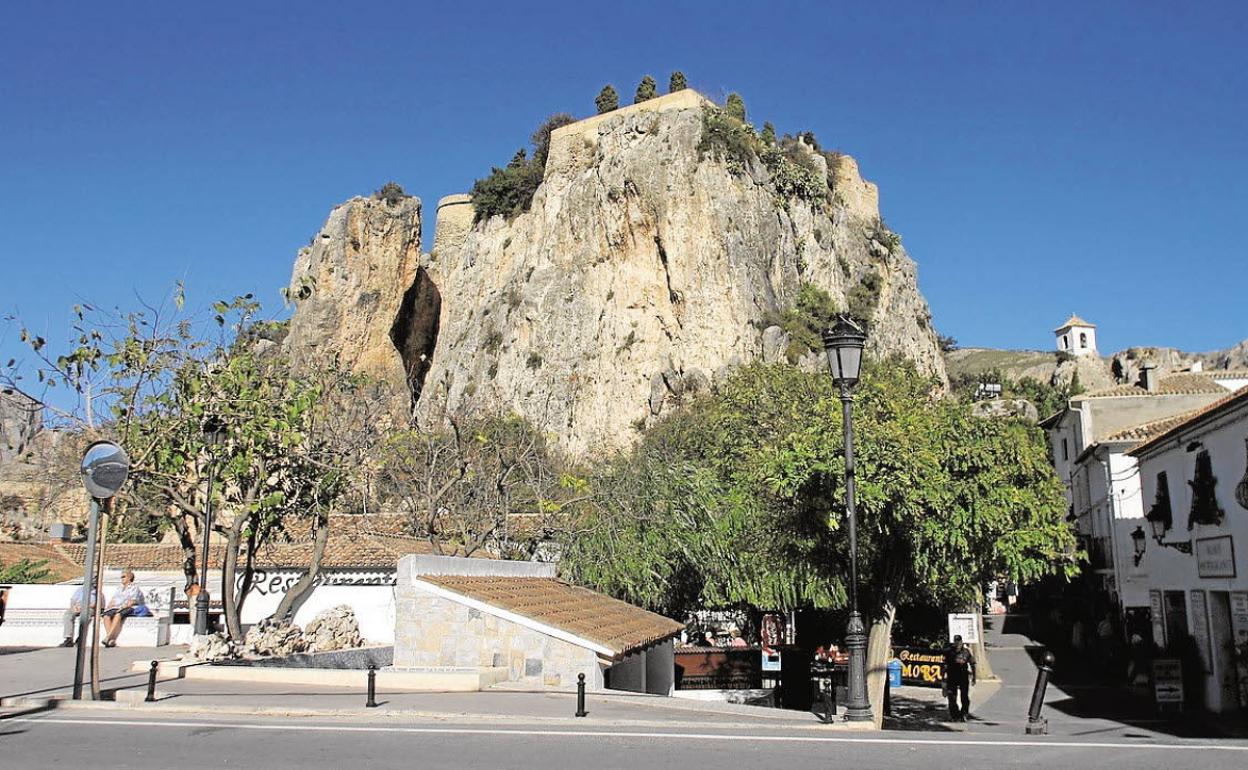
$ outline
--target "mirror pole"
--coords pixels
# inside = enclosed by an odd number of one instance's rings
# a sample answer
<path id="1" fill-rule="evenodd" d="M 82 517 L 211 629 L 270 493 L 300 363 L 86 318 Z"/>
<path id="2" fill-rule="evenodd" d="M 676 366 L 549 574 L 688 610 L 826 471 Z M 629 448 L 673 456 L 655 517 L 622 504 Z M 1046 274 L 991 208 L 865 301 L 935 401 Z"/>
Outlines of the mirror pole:
<path id="1" fill-rule="evenodd" d="M 98 500 L 92 496 L 84 570 L 82 602 L 78 619 L 78 633 L 73 690 L 72 696 L 74 700 L 82 700 L 83 674 L 86 650 L 86 642 L 91 622 L 95 616 L 95 596 L 97 589 L 94 584 L 95 570 L 96 543 L 99 524 L 100 509 Z"/>

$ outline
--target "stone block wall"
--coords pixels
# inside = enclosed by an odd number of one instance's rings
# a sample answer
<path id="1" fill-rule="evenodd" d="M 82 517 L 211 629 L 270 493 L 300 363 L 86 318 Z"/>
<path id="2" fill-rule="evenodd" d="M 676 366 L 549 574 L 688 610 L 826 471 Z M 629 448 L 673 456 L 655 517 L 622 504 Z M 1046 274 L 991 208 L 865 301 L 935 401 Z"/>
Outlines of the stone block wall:
<path id="1" fill-rule="evenodd" d="M 579 673 L 585 673 L 587 690 L 603 689 L 603 676 L 597 653 L 593 651 L 415 586 L 400 584 L 396 589 L 396 619 L 394 665 L 399 668 L 456 667 L 506 667 L 510 680 L 554 688 L 574 687 Z"/>

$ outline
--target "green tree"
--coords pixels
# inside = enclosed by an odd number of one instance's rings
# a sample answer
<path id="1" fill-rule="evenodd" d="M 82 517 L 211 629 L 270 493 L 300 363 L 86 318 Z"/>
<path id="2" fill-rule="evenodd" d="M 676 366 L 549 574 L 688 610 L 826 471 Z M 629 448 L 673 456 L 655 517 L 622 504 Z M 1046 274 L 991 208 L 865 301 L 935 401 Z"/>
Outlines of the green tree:
<path id="1" fill-rule="evenodd" d="M 682 71 L 675 71 L 670 75 L 669 82 L 669 94 L 686 89 L 688 85 L 686 77 Z"/>
<path id="2" fill-rule="evenodd" d="M 83 397 L 82 413 L 59 412 L 66 436 L 109 437 L 125 447 L 132 460 L 130 478 L 117 499 L 118 529 L 154 535 L 163 529 L 174 529 L 186 555 L 184 569 L 188 585 L 198 579 L 194 530 L 203 531 L 207 502 L 211 493 L 215 530 L 227 539 L 221 597 L 230 636 L 241 639 L 240 612 L 253 578 L 256 553 L 297 519 L 305 520 L 319 543 L 310 572 L 319 566 L 329 509 L 345 497 L 351 473 L 359 467 L 359 453 L 341 443 L 339 416 L 351 414 L 348 404 L 369 402 L 350 392 L 353 379 L 340 375 L 330 363 L 297 374 L 278 356 L 258 354 L 246 340 L 259 307 L 249 295 L 213 304 L 206 329 L 184 313 L 180 286 L 170 307 L 150 306 L 118 318 L 87 308 L 75 308 L 77 346 L 54 358 L 46 352 L 46 343 L 31 344 L 43 365 L 38 370 L 39 380 L 68 387 Z M 220 426 L 225 446 L 212 446 L 204 430 L 210 422 Z M 208 464 L 214 465 L 218 483 L 207 489 Z M 357 421 L 362 432 L 377 424 L 375 419 Z"/>
<path id="3" fill-rule="evenodd" d="M 649 430 L 638 449 L 594 485 L 598 494 L 568 545 L 564 566 L 571 575 L 623 597 L 670 613 L 706 605 L 746 604 L 763 610 L 844 606 L 848 551 L 845 532 L 839 395 L 827 376 L 790 367 L 751 365 L 730 376 L 716 391 Z M 1048 462 L 1045 442 L 1035 428 L 1015 421 L 977 419 L 957 400 L 933 398 L 933 384 L 908 364 L 889 362 L 871 367 L 855 395 L 861 598 L 871 625 L 871 670 L 882 669 L 897 605 L 904 599 L 960 610 L 971 604 L 986 581 L 1004 577 L 1024 584 L 1055 572 L 1070 574 L 1075 567 L 1074 538 L 1066 520 L 1061 488 Z"/>
<path id="4" fill-rule="evenodd" d="M 728 115 L 742 122 L 746 122 L 746 109 L 745 104 L 741 96 L 738 93 L 734 92 L 728 95 L 724 108 Z"/>
<path id="5" fill-rule="evenodd" d="M 649 75 L 645 75 L 638 85 L 635 96 L 634 105 L 654 98 L 657 96 L 657 84 L 653 77 Z"/>
<path id="6" fill-rule="evenodd" d="M 12 564 L 7 566 L 0 562 L 0 583 L 19 584 L 31 584 L 44 582 L 52 572 L 46 568 L 47 560 L 33 560 L 24 558 Z"/>
<path id="7" fill-rule="evenodd" d="M 763 129 L 761 133 L 760 138 L 765 144 L 774 146 L 777 142 L 775 129 L 773 124 L 766 120 L 763 125 Z"/>
<path id="8" fill-rule="evenodd" d="M 608 84 L 602 88 L 595 100 L 597 114 L 603 114 L 619 108 L 618 94 L 612 85 Z"/>

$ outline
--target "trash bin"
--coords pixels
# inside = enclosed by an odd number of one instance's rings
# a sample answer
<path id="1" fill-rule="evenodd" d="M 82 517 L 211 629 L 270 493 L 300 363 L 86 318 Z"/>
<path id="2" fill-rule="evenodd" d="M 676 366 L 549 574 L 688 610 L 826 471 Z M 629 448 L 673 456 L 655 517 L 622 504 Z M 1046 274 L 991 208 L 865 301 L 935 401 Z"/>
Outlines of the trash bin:
<path id="1" fill-rule="evenodd" d="M 902 666 L 901 661 L 895 658 L 889 660 L 887 664 L 887 677 L 889 686 L 894 688 L 902 686 Z"/>

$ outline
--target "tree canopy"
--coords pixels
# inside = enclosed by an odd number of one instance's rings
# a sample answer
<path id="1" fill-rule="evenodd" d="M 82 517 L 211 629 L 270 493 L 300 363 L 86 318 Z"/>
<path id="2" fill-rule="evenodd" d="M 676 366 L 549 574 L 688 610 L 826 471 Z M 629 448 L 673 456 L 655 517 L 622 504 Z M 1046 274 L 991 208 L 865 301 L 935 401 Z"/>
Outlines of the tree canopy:
<path id="1" fill-rule="evenodd" d="M 565 566 L 576 578 L 648 606 L 671 612 L 699 606 L 749 605 L 759 609 L 843 606 L 848 552 L 844 529 L 842 432 L 839 397 L 828 377 L 783 365 L 750 365 L 730 376 L 718 389 L 657 425 L 636 449 L 596 480 L 602 492 L 587 509 L 579 534 L 569 540 Z M 855 396 L 861 596 L 867 607 L 895 606 L 901 600 L 963 605 L 986 580 L 1000 576 L 1026 583 L 1053 572 L 1069 573 L 1074 567 L 1074 536 L 1064 520 L 1065 504 L 1037 429 L 1019 422 L 973 418 L 959 402 L 934 396 L 934 384 L 905 363 L 889 362 L 870 367 Z"/>

